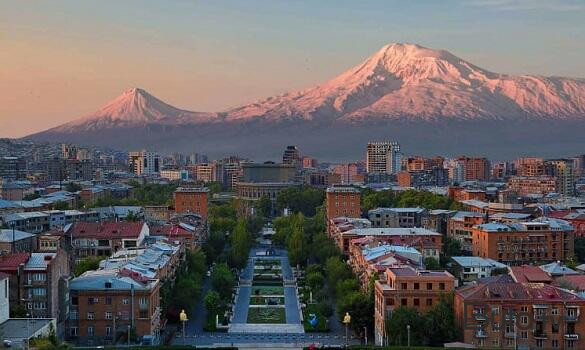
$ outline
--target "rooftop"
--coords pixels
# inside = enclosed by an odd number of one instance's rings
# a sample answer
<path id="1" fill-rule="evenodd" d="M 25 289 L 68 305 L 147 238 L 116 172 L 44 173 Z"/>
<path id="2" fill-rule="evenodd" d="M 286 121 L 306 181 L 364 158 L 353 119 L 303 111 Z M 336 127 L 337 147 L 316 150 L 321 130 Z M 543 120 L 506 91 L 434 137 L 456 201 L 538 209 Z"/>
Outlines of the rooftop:
<path id="1" fill-rule="evenodd" d="M 451 258 L 458 264 L 463 267 L 480 267 L 503 268 L 507 268 L 508 266 L 504 264 L 488 258 L 484 258 L 473 256 L 456 256 Z"/>
<path id="2" fill-rule="evenodd" d="M 105 238 L 138 238 L 145 224 L 144 222 L 74 222 L 66 232 L 76 238 L 90 237 Z"/>
<path id="3" fill-rule="evenodd" d="M 45 270 L 51 262 L 56 256 L 56 253 L 32 253 L 29 259 L 25 265 L 25 269 L 30 270 Z"/>
<path id="4" fill-rule="evenodd" d="M 326 192 L 331 193 L 357 193 L 361 192 L 359 190 L 355 188 L 350 186 L 342 187 L 334 187 L 336 186 L 327 188 Z"/>
<path id="5" fill-rule="evenodd" d="M 0 229 L 0 242 L 11 243 L 9 242 L 17 241 L 33 237 L 35 235 L 30 233 L 18 230 L 6 229 Z"/>
<path id="6" fill-rule="evenodd" d="M 355 228 L 348 231 L 341 233 L 345 235 L 348 234 L 363 236 L 406 236 L 410 235 L 415 236 L 441 236 L 441 234 L 424 228 Z"/>
<path id="7" fill-rule="evenodd" d="M 553 280 L 549 275 L 537 266 L 525 265 L 517 266 L 510 267 L 510 273 L 512 277 L 516 282 L 521 283 L 529 282 L 534 283 L 549 283 Z"/>
<path id="8" fill-rule="evenodd" d="M 574 293 L 548 284 L 540 283 L 509 283 L 493 282 L 474 285 L 470 285 L 457 290 L 455 292 L 467 300 L 508 300 L 512 303 L 520 303 L 525 300 L 532 303 L 569 302 L 580 302 L 585 303 L 585 299 L 583 299 Z"/>
<path id="9" fill-rule="evenodd" d="M 21 264 L 25 264 L 28 260 L 31 254 L 27 253 L 15 253 L 13 254 L 0 256 L 0 271 L 5 272 L 11 272 L 16 270 Z"/>

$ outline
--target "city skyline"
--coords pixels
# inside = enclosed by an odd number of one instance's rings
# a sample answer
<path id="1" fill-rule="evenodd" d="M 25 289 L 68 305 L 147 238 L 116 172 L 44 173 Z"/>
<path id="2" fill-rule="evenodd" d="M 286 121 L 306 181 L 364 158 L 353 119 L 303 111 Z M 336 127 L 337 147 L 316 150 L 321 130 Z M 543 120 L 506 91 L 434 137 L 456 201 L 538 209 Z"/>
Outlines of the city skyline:
<path id="1" fill-rule="evenodd" d="M 362 7 L 346 2 L 337 5 L 275 2 L 254 2 L 254 6 L 231 3 L 218 4 L 179 2 L 170 4 L 154 2 L 138 7 L 131 3 L 117 4 L 113 7 L 61 2 L 42 4 L 3 3 L 0 7 L 0 29 L 9 35 L 0 37 L 3 47 L 7 48 L 0 57 L 3 81 L 0 87 L 0 137 L 19 137 L 73 120 L 94 111 L 105 102 L 130 87 L 143 87 L 176 106 L 197 111 L 220 111 L 272 95 L 306 87 L 329 79 L 389 42 L 410 42 L 448 50 L 489 70 L 515 74 L 558 75 L 580 77 L 585 68 L 581 58 L 585 53 L 585 47 L 578 39 L 585 30 L 585 25 L 579 20 L 585 10 L 583 5 L 574 1 L 549 2 L 534 0 L 527 1 L 485 0 L 472 2 L 450 1 L 441 3 L 419 2 L 414 4 L 371 2 Z M 530 25 L 531 31 L 522 30 Z"/>

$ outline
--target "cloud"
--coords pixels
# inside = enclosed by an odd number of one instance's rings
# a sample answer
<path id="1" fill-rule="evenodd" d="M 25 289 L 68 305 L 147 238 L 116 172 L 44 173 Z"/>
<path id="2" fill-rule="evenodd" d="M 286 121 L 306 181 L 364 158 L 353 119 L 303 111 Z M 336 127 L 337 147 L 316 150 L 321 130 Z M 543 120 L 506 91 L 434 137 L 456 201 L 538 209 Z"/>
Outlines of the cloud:
<path id="1" fill-rule="evenodd" d="M 536 10 L 543 10 L 564 12 L 569 11 L 577 11 L 585 9 L 585 3 L 581 0 L 470 0 L 465 2 L 474 6 L 489 7 L 499 10 L 515 11 Z"/>

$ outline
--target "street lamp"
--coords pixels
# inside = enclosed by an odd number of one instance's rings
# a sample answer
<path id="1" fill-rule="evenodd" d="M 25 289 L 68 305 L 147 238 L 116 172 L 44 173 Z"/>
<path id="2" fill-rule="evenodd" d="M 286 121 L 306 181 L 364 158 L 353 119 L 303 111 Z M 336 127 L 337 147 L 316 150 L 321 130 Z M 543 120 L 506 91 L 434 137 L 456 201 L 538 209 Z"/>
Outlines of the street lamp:
<path id="1" fill-rule="evenodd" d="M 411 327 L 408 323 L 407 328 L 407 347 L 410 348 L 410 329 Z"/>
<path id="2" fill-rule="evenodd" d="M 186 314 L 184 309 L 183 309 L 180 314 L 180 321 L 182 322 L 183 328 L 183 345 L 187 344 L 186 343 L 185 334 L 185 324 L 187 320 L 188 322 L 187 314 Z"/>
<path id="3" fill-rule="evenodd" d="M 348 327 L 351 321 L 351 317 L 349 313 L 347 311 L 343 319 L 343 323 L 345 324 L 346 338 L 346 343 L 349 343 L 348 331 Z"/>

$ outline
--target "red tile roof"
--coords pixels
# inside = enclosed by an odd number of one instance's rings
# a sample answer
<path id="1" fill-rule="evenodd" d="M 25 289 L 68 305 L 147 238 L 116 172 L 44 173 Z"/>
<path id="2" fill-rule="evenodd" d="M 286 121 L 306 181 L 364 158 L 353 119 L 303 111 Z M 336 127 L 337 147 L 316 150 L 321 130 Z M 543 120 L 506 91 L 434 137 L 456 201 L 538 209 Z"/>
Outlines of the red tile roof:
<path id="1" fill-rule="evenodd" d="M 15 253 L 7 255 L 0 256 L 0 272 L 11 273 L 16 272 L 18 268 L 21 264 L 25 264 L 30 258 L 30 253 Z"/>
<path id="2" fill-rule="evenodd" d="M 511 272 L 510 273 L 516 282 L 521 283 L 531 282 L 534 283 L 548 283 L 552 282 L 552 278 L 545 272 L 537 266 L 524 265 L 520 266 L 515 266 L 510 268 Z"/>
<path id="3" fill-rule="evenodd" d="M 150 227 L 150 234 L 151 236 L 184 237 L 192 237 L 193 235 L 191 232 L 177 225 L 159 225 Z"/>
<path id="4" fill-rule="evenodd" d="M 492 300 L 499 300 L 515 302 L 525 301 L 537 303 L 572 301 L 585 303 L 585 299 L 583 299 L 576 294 L 548 284 L 540 283 L 503 283 L 496 282 L 467 286 L 456 290 L 456 293 L 467 300 L 479 300 L 483 301 Z"/>
<path id="5" fill-rule="evenodd" d="M 563 282 L 565 282 L 569 284 L 573 287 L 578 291 L 585 291 L 585 275 L 565 275 L 565 276 L 557 278 L 553 284 L 560 287 L 565 288 L 567 288 L 563 286 Z"/>
<path id="6" fill-rule="evenodd" d="M 103 238 L 107 239 L 122 238 L 137 238 L 142 230 L 144 223 L 142 222 L 75 222 L 67 233 L 72 235 L 73 238 L 96 238 L 98 239 Z"/>

